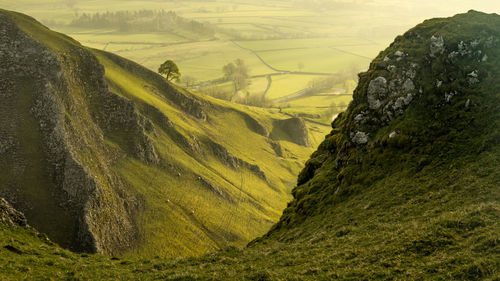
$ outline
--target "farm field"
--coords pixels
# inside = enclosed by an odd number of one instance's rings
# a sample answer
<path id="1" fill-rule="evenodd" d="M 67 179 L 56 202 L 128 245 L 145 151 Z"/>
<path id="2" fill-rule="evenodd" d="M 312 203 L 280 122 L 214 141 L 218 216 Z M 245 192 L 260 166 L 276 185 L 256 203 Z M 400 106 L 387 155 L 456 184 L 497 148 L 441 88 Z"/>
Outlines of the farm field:
<path id="1" fill-rule="evenodd" d="M 154 71 L 167 59 L 172 59 L 179 67 L 183 77 L 189 77 L 192 90 L 203 92 L 203 86 L 217 87 L 218 91 L 226 92 L 225 96 L 250 96 L 265 100 L 265 107 L 285 107 L 290 114 L 305 114 L 321 116 L 321 120 L 331 120 L 326 115 L 335 115 L 349 103 L 350 97 L 346 95 L 342 96 L 342 103 L 338 102 L 339 97 L 307 95 L 284 103 L 276 100 L 308 88 L 314 80 L 324 75 L 338 75 L 347 81 L 356 80 L 356 74 L 367 68 L 368 64 L 388 42 L 418 19 L 418 14 L 412 19 L 385 18 L 382 11 L 377 15 L 366 5 L 362 5 L 356 11 L 359 20 L 352 21 L 352 9 L 344 9 L 340 6 L 330 5 L 316 6 L 306 1 L 257 1 L 251 2 L 222 0 L 210 2 L 198 1 L 157 1 L 151 0 L 107 1 L 104 9 L 102 1 L 92 0 L 21 0 L 13 2 L 9 0 L 0 0 L 0 7 L 27 13 L 52 28 L 69 35 L 89 47 L 112 52 L 141 64 Z M 172 11 L 187 21 L 195 21 L 215 32 L 198 31 L 183 27 L 166 30 L 137 30 L 125 32 L 113 26 L 76 26 L 73 21 L 85 15 L 120 13 L 125 11 L 129 14 L 145 11 L 162 11 Z M 243 60 L 248 69 L 248 87 L 235 94 L 231 82 L 223 81 L 222 67 L 238 58 Z M 344 94 L 350 94 L 351 88 L 344 90 Z M 266 75 L 272 75 L 270 84 Z M 337 106 L 332 108 L 334 102 Z"/>
<path id="2" fill-rule="evenodd" d="M 180 44 L 161 46 L 157 46 L 153 45 L 147 48 L 117 51 L 117 54 L 135 61 L 153 70 L 157 70 L 158 66 L 165 61 L 165 58 L 170 58 L 174 60 L 185 76 L 191 76 L 200 82 L 213 80 L 222 77 L 222 67 L 236 58 L 242 58 L 248 66 L 251 75 L 260 75 L 272 73 L 274 72 L 261 63 L 253 54 L 238 47 L 228 41 L 216 40 L 218 41 L 210 41 L 188 42 Z"/>
<path id="3" fill-rule="evenodd" d="M 289 74 L 285 74 L 281 75 L 272 76 L 272 83 L 270 88 L 266 96 L 267 98 L 272 100 L 290 95 L 308 87 L 310 82 L 315 78 L 322 76 L 307 75 Z"/>

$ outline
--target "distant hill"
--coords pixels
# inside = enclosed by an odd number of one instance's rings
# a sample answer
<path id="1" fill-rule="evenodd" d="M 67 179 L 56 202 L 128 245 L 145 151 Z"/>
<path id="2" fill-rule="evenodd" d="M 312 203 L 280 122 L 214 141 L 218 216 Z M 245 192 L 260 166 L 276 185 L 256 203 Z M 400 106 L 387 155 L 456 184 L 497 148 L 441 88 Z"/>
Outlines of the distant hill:
<path id="1" fill-rule="evenodd" d="M 1 10 L 0 14 L 1 42 L 0 91 L 2 98 L 0 109 L 0 195 L 25 214 L 30 224 L 61 245 L 70 249 L 111 255 L 126 254 L 170 256 L 195 256 L 231 245 L 242 246 L 255 237 L 264 234 L 278 218 L 287 201 L 297 172 L 313 149 L 289 141 L 268 137 L 277 121 L 290 117 L 260 109 L 238 106 L 192 93 L 169 83 L 159 75 L 123 58 L 101 51 L 86 48 L 67 36 L 51 31 L 28 16 Z M 322 132 L 329 128 L 309 124 L 309 128 Z M 309 132 L 306 128 L 298 138 L 309 140 Z"/>
<path id="2" fill-rule="evenodd" d="M 61 277 L 89 279 L 194 280 L 494 280 L 500 279 L 500 97 L 500 15 L 470 11 L 453 17 L 427 20 L 399 37 L 372 62 L 368 71 L 360 74 L 360 81 L 351 104 L 332 124 L 333 130 L 312 156 L 298 177 L 298 185 L 293 191 L 294 199 L 289 203 L 280 220 L 267 235 L 254 241 L 242 250 L 232 248 L 196 259 L 139 259 L 130 256 L 120 260 L 95 255 L 83 256 L 67 252 L 39 238 L 33 230 L 12 226 L 0 232 L 3 248 L 0 256 L 3 274 L 12 279 L 28 272 L 31 278 L 44 277 L 56 274 Z"/>

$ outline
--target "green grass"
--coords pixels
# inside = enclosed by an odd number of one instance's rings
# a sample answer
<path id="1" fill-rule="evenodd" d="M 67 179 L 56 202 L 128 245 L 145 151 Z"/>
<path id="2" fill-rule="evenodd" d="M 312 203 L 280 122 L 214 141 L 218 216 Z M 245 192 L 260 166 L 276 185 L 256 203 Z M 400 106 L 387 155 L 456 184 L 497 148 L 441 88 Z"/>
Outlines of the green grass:
<path id="1" fill-rule="evenodd" d="M 294 94 L 299 91 L 308 87 L 310 83 L 315 79 L 322 76 L 304 75 L 284 74 L 286 75 L 282 75 L 272 76 L 272 83 L 270 88 L 265 98 L 272 100 L 280 98 Z"/>
<path id="2" fill-rule="evenodd" d="M 499 277 L 499 229 L 500 205 L 495 182 L 499 175 L 493 166 L 500 164 L 497 149 L 478 155 L 473 162 L 466 158 L 451 171 L 426 169 L 420 174 L 408 177 L 404 172 L 398 172 L 373 185 L 364 192 L 355 194 L 348 200 L 339 202 L 328 213 L 310 218 L 299 226 L 277 233 L 243 250 L 231 249 L 195 259 L 172 259 L 127 257 L 114 260 L 103 256 L 75 254 L 43 242 L 30 231 L 19 228 L 1 228 L 0 233 L 0 245 L 12 245 L 24 253 L 19 255 L 0 248 L 0 271 L 4 280 L 58 278 L 68 278 L 88 280 L 125 280 L 129 279 L 156 280 L 270 280 L 376 279 L 381 280 L 389 278 L 413 280 L 418 279 L 494 280 Z"/>
<path id="3" fill-rule="evenodd" d="M 269 184 L 257 178 L 249 171 L 234 171 L 213 158 L 194 158 L 187 154 L 167 137 L 161 135 L 154 141 L 162 159 L 174 166 L 181 174 L 180 178 L 168 173 L 159 172 L 151 173 L 150 168 L 135 161 L 125 160 L 119 166 L 120 171 L 140 195 L 144 197 L 148 203 L 142 216 L 141 223 L 146 244 L 133 251 L 135 254 L 147 256 L 153 253 L 170 256 L 174 256 L 180 253 L 187 255 L 198 255 L 212 251 L 223 244 L 241 246 L 254 237 L 265 232 L 277 218 L 289 197 L 286 191 L 291 188 L 282 182 L 293 183 L 293 176 L 301 165 L 294 165 L 292 170 L 277 163 L 278 160 L 264 138 L 254 133 L 248 134 L 247 126 L 239 113 L 222 109 L 210 112 L 210 125 L 186 118 L 184 113 L 170 106 L 161 98 L 143 87 L 148 82 L 130 74 L 100 53 L 95 52 L 99 59 L 106 69 L 106 75 L 116 92 L 140 103 L 147 103 L 158 108 L 183 131 L 186 137 L 195 136 L 199 140 L 207 136 L 224 145 L 233 154 L 250 163 L 256 163 L 268 176 Z M 210 191 L 203 188 L 196 176 L 201 176 L 231 196 L 236 203 L 231 203 L 215 196 Z M 296 159 L 305 159 L 311 150 L 289 144 L 290 156 Z M 264 121 L 271 116 L 263 110 L 254 109 Z M 215 235 L 200 234 L 199 223 Z M 184 218 L 187 212 L 194 211 L 193 218 Z M 234 107 L 227 103 L 219 102 L 228 108 Z M 214 241 L 213 236 L 225 242 Z M 250 151 L 248 143 L 253 143 Z M 165 243 L 170 239 L 176 242 Z M 189 228 L 184 228 L 187 222 Z M 194 220 L 195 226 L 190 225 Z M 170 155 L 177 155 L 173 159 Z"/>
<path id="4" fill-rule="evenodd" d="M 354 68 L 360 70 L 370 62 L 370 58 L 359 57 L 354 55 L 325 47 L 319 48 L 295 49 L 290 50 L 268 51 L 259 51 L 258 54 L 269 64 L 275 68 L 282 70 L 287 70 L 298 71 L 298 63 L 303 62 L 304 64 L 302 71 L 309 72 L 315 72 L 331 74 L 343 71 L 350 68 Z"/>
<path id="5" fill-rule="evenodd" d="M 499 116 L 499 48 L 485 48 L 491 59 L 482 63 L 464 58 L 452 63 L 435 60 L 441 63 L 425 64 L 429 41 L 407 40 L 413 33 L 407 33 L 376 58 L 369 72 L 363 74 L 351 105 L 333 124 L 333 130 L 323 141 L 299 177 L 301 184 L 293 190 L 294 199 L 270 232 L 243 249 L 231 248 L 197 258 L 169 259 L 154 257 L 152 248 L 147 258 L 141 257 L 142 249 L 132 255 L 118 258 L 72 253 L 40 239 L 33 230 L 17 227 L 0 227 L 0 274 L 4 280 L 30 279 L 117 280 L 377 280 L 498 280 L 500 276 L 500 195 L 498 191 L 500 175 Z M 271 182 L 286 182 L 286 178 L 276 178 L 297 167 L 293 156 L 273 163 L 260 135 L 242 133 L 245 123 L 238 111 L 244 111 L 269 127 L 277 112 L 227 103 L 207 98 L 213 105 L 210 115 L 214 128 L 183 117 L 177 109 L 153 94 L 132 85 L 145 73 L 131 76 L 101 53 L 95 51 L 108 70 L 107 78 L 127 89 L 120 92 L 137 102 L 154 102 L 171 119 L 180 124 L 184 135 L 203 131 L 227 147 L 234 154 L 250 162 L 264 159 L 262 169 L 269 173 Z M 370 141 L 366 146 L 357 146 L 349 141 L 349 133 L 356 128 L 353 120 L 361 110 L 366 110 L 366 88 L 373 77 L 386 73 L 379 65 L 385 56 L 401 49 L 408 50 L 411 58 L 421 63 L 422 68 L 416 79 L 424 89 L 422 96 L 415 100 L 402 116 L 385 125 L 379 125 L 373 129 Z M 144 229 L 160 227 L 156 221 L 182 221 L 192 217 L 171 200 L 174 206 L 163 203 L 165 199 L 185 195 L 192 202 L 207 200 L 210 195 L 192 185 L 188 191 L 176 188 L 177 181 L 167 175 L 154 176 L 155 169 L 147 168 L 139 162 L 126 159 L 119 163 L 119 168 L 138 192 L 143 193 L 149 203 L 143 219 Z M 427 38 L 436 33 L 442 34 L 451 51 L 460 41 L 471 42 L 481 31 L 499 36 L 500 17 L 472 12 L 452 18 L 428 21 L 412 30 Z M 226 170 L 226 177 L 254 196 L 261 196 L 265 208 L 256 210 L 243 200 L 239 204 L 240 212 L 233 214 L 239 219 L 248 219 L 260 211 L 271 211 L 276 192 L 255 188 L 262 181 L 244 173 L 244 185 L 239 172 Z M 169 138 L 161 133 L 155 140 L 162 155 L 175 154 L 178 158 L 173 160 L 177 168 L 193 167 L 210 180 L 219 180 L 209 167 L 221 170 L 226 169 L 209 155 L 204 159 L 195 161 L 170 144 Z M 444 104 L 442 93 L 435 89 L 435 78 L 445 70 L 455 82 L 450 85 L 464 94 Z M 465 81 L 469 66 L 491 75 L 481 76 L 481 83 L 472 88 Z M 209 240 L 189 223 L 185 239 L 193 243 Z M 157 246 L 168 247 L 164 239 L 177 240 L 169 232 L 159 231 L 152 239 Z M 299 157 L 308 151 L 297 149 L 292 143 L 282 142 L 285 149 Z M 206 215 L 216 215 L 227 210 L 223 208 L 212 209 L 202 203 L 200 208 L 208 208 Z M 194 179 L 183 169 L 182 178 L 187 183 Z M 322 127 L 308 127 L 315 133 L 314 142 Z M 159 185 L 147 186 L 152 178 L 159 181 Z M 244 138 L 251 140 L 253 150 L 249 150 Z M 229 134 L 218 135 L 215 128 L 220 128 Z M 241 234 L 252 227 L 238 226 Z M 226 192 L 239 193 L 239 189 L 227 188 Z M 393 130 L 400 133 L 394 137 L 388 137 Z M 206 225 L 217 223 L 206 218 Z M 201 221 L 196 208 L 194 215 Z M 472 101 L 465 107 L 467 98 Z"/>
<path id="6" fill-rule="evenodd" d="M 326 37 L 324 38 L 315 38 L 293 39 L 285 39 L 263 40 L 254 40 L 238 41 L 237 43 L 245 47 L 258 52 L 261 51 L 266 51 L 288 49 L 304 49 L 323 48 L 327 46 L 344 47 L 349 47 L 356 46 L 369 48 L 370 46 L 373 48 L 374 43 L 357 37 L 343 37 L 339 38 L 331 37 Z M 377 52 L 381 48 L 374 48 Z"/>
<path id="7" fill-rule="evenodd" d="M 246 90 L 252 94 L 253 95 L 257 95 L 261 96 L 265 91 L 268 85 L 268 79 L 265 77 L 260 77 L 258 78 L 254 78 L 249 80 L 249 84 Z"/>

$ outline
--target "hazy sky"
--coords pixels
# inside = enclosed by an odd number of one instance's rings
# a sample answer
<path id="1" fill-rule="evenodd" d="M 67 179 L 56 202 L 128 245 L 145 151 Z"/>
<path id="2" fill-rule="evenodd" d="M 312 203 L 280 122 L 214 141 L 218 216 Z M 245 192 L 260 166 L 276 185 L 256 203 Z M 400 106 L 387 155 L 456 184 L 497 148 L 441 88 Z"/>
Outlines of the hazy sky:
<path id="1" fill-rule="evenodd" d="M 489 13 L 500 13 L 500 0 L 449 0 L 445 1 L 435 0 L 352 0 L 356 3 L 363 4 L 373 7 L 377 10 L 389 7 L 397 7 L 401 8 L 401 14 L 417 15 L 426 17 L 426 18 L 438 16 L 450 16 L 453 14 L 466 12 L 471 9 Z"/>

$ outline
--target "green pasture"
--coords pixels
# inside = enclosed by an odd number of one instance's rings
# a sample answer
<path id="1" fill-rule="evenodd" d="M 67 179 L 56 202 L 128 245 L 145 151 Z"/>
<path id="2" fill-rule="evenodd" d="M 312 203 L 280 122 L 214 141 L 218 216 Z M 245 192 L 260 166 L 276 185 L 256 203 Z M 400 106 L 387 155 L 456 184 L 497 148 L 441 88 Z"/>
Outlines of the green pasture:
<path id="1" fill-rule="evenodd" d="M 117 54 L 140 63 L 150 69 L 157 70 L 158 66 L 165 61 L 166 58 L 173 59 L 181 70 L 182 74 L 194 77 L 199 81 L 203 81 L 217 79 L 223 77 L 222 67 L 236 58 L 240 58 L 244 60 L 249 69 L 250 75 L 260 75 L 274 72 L 260 62 L 251 52 L 242 49 L 230 42 L 226 41 L 206 41 L 202 42 L 193 42 L 168 46 L 153 46 L 148 49 L 142 49 L 127 51 L 122 51 Z"/>
<path id="2" fill-rule="evenodd" d="M 339 106 L 344 105 L 348 105 L 351 100 L 352 100 L 352 96 L 331 94 L 333 95 L 315 96 L 316 95 L 308 96 L 290 101 L 285 103 L 291 107 L 301 108 L 302 107 L 315 107 L 322 108 L 332 106 L 333 103 L 336 103 L 333 105 Z"/>
<path id="3" fill-rule="evenodd" d="M 266 96 L 270 100 L 271 100 L 291 95 L 299 91 L 308 87 L 310 82 L 316 78 L 320 77 L 322 76 L 306 75 L 285 74 L 283 75 L 278 75 L 272 76 L 272 83 L 270 88 Z"/>
<path id="4" fill-rule="evenodd" d="M 268 84 L 268 81 L 266 77 L 257 77 L 259 78 L 254 78 L 249 80 L 249 84 L 247 88 L 248 92 L 252 95 L 260 95 L 264 94 Z"/>
<path id="5" fill-rule="evenodd" d="M 304 65 L 302 71 L 309 72 L 315 72 L 331 74 L 341 72 L 350 68 L 362 69 L 367 66 L 370 61 L 370 59 L 348 53 L 325 47 L 320 48 L 298 49 L 283 49 L 285 50 L 258 52 L 258 53 L 266 62 L 275 68 L 280 70 L 299 71 L 298 64 L 302 62 Z"/>
<path id="6" fill-rule="evenodd" d="M 237 43 L 242 46 L 253 50 L 257 52 L 264 51 L 287 49 L 297 49 L 320 48 L 328 46 L 334 46 L 338 47 L 347 46 L 373 46 L 373 43 L 359 38 L 353 37 L 336 38 L 330 37 L 324 37 L 322 38 L 313 38 L 291 39 L 284 39 L 262 40 L 252 40 L 238 41 Z"/>

